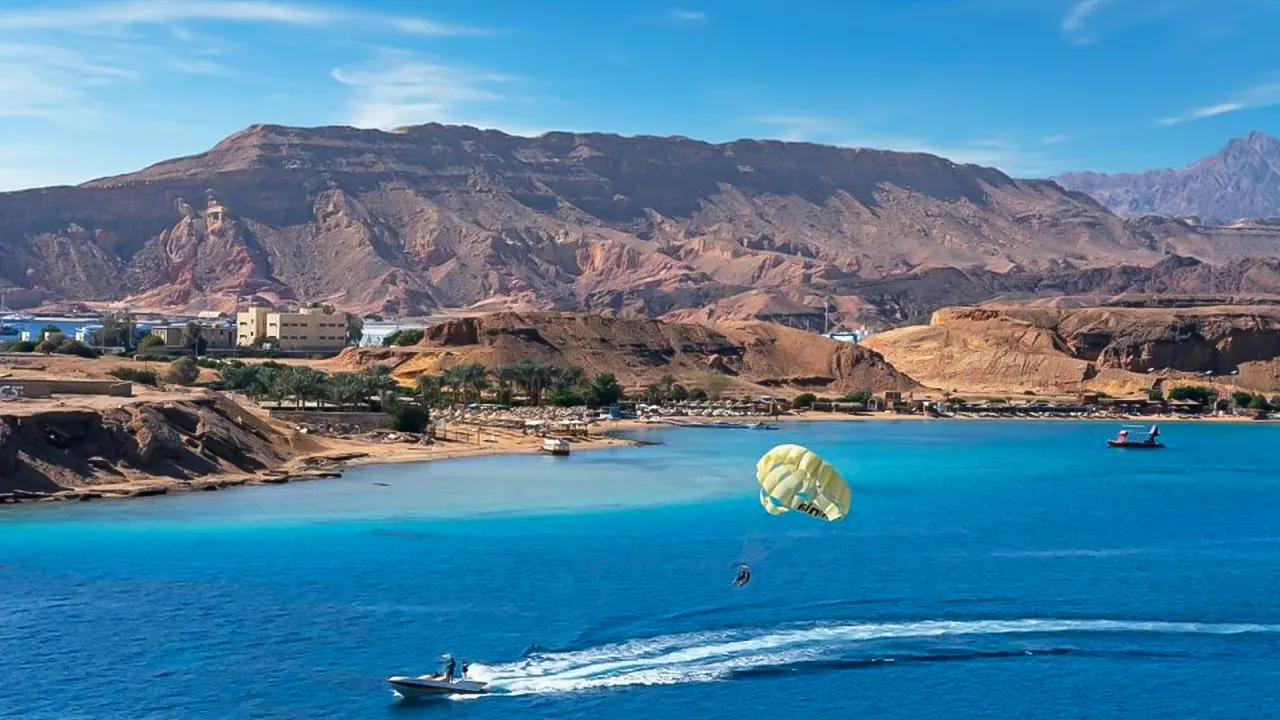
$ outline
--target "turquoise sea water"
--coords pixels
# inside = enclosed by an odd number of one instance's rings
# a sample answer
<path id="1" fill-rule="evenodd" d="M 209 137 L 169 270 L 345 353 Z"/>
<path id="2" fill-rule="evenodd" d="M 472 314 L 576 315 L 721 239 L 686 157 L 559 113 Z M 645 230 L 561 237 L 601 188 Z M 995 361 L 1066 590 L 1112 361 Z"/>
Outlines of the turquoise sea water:
<path id="1" fill-rule="evenodd" d="M 1163 428 L 1168 451 L 1112 451 L 1101 443 L 1116 428 L 1095 423 L 905 422 L 791 425 L 778 432 L 695 430 L 650 433 L 666 445 L 579 453 L 567 459 L 520 456 L 362 469 L 336 481 L 121 502 L 7 509 L 0 513 L 0 718 L 737 718 L 1278 718 L 1275 688 L 1280 687 L 1280 427 L 1178 424 Z M 753 460 L 776 442 L 808 443 L 846 471 L 855 489 L 854 511 L 843 524 L 765 515 L 754 498 Z M 388 674 L 429 671 L 446 649 L 474 663 L 471 674 L 492 682 L 499 694 L 466 701 L 398 704 L 382 682 Z M 740 557 L 753 563 L 755 579 L 741 592 L 727 587 Z"/>

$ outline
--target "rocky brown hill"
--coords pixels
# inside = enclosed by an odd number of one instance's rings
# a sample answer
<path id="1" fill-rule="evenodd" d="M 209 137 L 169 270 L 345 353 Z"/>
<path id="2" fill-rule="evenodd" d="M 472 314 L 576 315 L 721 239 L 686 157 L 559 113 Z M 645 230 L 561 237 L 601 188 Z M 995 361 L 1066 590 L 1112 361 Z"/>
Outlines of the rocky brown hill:
<path id="1" fill-rule="evenodd" d="M 159 401 L 122 402 L 109 409 L 54 407 L 14 403 L 0 411 L 0 500 L 12 499 L 12 492 L 55 493 L 72 488 L 121 485 L 138 480 L 154 481 L 157 486 L 197 487 L 210 476 L 232 474 L 251 475 L 283 465 L 293 449 L 294 439 L 284 430 L 213 393 Z"/>
<path id="2" fill-rule="evenodd" d="M 1054 179 L 1065 188 L 1086 193 L 1117 213 L 1123 215 L 1159 215 L 1171 217 L 1196 217 L 1210 223 L 1223 223 L 1242 218 L 1280 218 L 1280 140 L 1259 132 L 1252 132 L 1247 137 L 1232 140 L 1217 154 L 1185 168 L 1156 170 L 1141 173 L 1109 175 L 1089 172 L 1064 174 Z"/>
<path id="3" fill-rule="evenodd" d="M 533 359 L 564 367 L 579 365 L 589 374 L 612 372 L 625 387 L 641 388 L 669 374 L 691 387 L 721 386 L 735 393 L 767 393 L 775 389 L 814 389 L 837 394 L 859 390 L 906 390 L 918 385 L 875 352 L 853 344 L 832 341 L 810 333 L 761 322 L 725 323 L 713 326 L 659 322 L 655 320 L 610 318 L 591 314 L 546 312 L 502 313 L 451 321 L 432 327 L 419 347 L 386 349 L 350 348 L 331 363 L 335 370 L 390 363 L 399 379 L 409 381 L 423 373 L 435 374 L 457 364 L 479 363 L 491 367 Z"/>
<path id="4" fill-rule="evenodd" d="M 835 296 L 851 314 L 894 323 L 932 310 L 949 295 L 947 272 L 978 294 L 1054 281 L 1059 275 L 1127 265 L 1147 269 L 1174 253 L 1214 263 L 1280 255 L 1280 227 L 1225 240 L 1194 224 L 1125 222 L 1082 194 L 1067 193 L 1053 182 L 1014 180 L 997 171 L 924 155 L 748 139 L 717 145 L 687 139 L 560 133 L 524 138 L 464 127 L 427 125 L 395 131 L 252 126 L 199 155 L 164 162 L 133 174 L 65 187 L 0 194 L 0 283 L 21 290 L 12 297 L 50 300 L 127 300 L 136 306 L 223 310 L 248 297 L 326 301 L 352 310 L 428 313 L 445 308 L 569 309 L 652 316 L 704 307 L 728 298 L 730 306 L 771 305 L 778 296 L 811 308 L 820 294 Z M 807 298 L 793 295 L 802 286 L 815 294 Z"/>
<path id="5" fill-rule="evenodd" d="M 1161 375 L 1205 382 L 1219 377 L 1261 393 L 1280 389 L 1280 305 L 1173 307 L 1101 307 L 1071 308 L 999 306 L 942 309 L 935 313 L 928 325 L 905 327 L 871 337 L 866 344 L 927 385 L 935 387 L 1006 392 L 1030 388 L 1065 391 L 1088 388 L 1128 394 L 1150 387 L 1153 378 Z"/>

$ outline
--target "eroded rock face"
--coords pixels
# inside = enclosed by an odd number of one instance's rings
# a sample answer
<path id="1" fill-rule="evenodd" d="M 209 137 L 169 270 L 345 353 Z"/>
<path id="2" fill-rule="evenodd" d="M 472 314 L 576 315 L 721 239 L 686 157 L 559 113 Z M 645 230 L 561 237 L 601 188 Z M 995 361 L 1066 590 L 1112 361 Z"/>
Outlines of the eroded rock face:
<path id="1" fill-rule="evenodd" d="M 1235 371 L 1256 390 L 1267 392 L 1280 384 L 1280 306 L 1219 306 L 1182 308 L 1102 307 L 1075 309 L 1028 307 L 947 308 L 937 312 L 929 325 L 903 328 L 871 337 L 867 343 L 927 384 L 947 388 L 1019 389 L 1030 387 L 1076 391 L 1087 381 L 1114 382 L 1116 390 L 1132 392 L 1142 388 L 1149 370 L 1167 370 L 1218 376 Z M 1106 377 L 1116 370 L 1139 377 Z"/>
<path id="2" fill-rule="evenodd" d="M 131 438 L 125 449 L 125 457 L 128 462 L 136 467 L 144 467 L 161 458 L 175 458 L 183 454 L 182 436 L 157 409 L 148 406 L 132 407 L 132 417 L 123 425 Z"/>
<path id="3" fill-rule="evenodd" d="M 197 399 L 161 403 L 138 402 L 103 412 L 88 410 L 51 410 L 14 416 L 0 415 L 0 493 L 14 488 L 46 491 L 118 481 L 129 473 L 172 477 L 186 481 L 219 471 L 257 471 L 278 465 L 285 460 L 284 437 L 279 431 L 226 400 L 213 395 Z"/>
<path id="4" fill-rule="evenodd" d="M 6 418 L 0 418 L 0 477 L 10 476 L 16 471 L 18 456 L 21 445 L 20 439 L 15 429 L 12 421 Z"/>

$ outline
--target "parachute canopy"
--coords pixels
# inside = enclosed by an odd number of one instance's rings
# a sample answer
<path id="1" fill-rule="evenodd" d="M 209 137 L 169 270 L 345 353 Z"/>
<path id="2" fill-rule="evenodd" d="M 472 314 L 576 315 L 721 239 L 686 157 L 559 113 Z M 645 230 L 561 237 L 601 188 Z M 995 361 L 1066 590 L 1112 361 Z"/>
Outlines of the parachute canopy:
<path id="1" fill-rule="evenodd" d="M 774 448 L 761 457 L 757 464 L 757 478 L 761 487 L 760 500 L 767 512 L 776 515 L 793 510 L 831 521 L 838 521 L 848 513 L 851 500 L 851 491 L 847 483 L 833 467 L 814 452 L 802 446 L 785 443 Z"/>

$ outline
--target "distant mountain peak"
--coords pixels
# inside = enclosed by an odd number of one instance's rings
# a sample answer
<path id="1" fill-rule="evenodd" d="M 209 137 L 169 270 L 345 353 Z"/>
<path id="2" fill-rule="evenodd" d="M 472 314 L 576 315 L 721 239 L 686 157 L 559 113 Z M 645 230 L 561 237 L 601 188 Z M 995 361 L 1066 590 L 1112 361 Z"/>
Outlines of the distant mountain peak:
<path id="1" fill-rule="evenodd" d="M 1213 223 L 1225 223 L 1241 218 L 1280 218 L 1280 139 L 1255 129 L 1246 136 L 1230 140 L 1216 153 L 1184 168 L 1112 175 L 1091 172 L 1069 173 L 1054 178 L 1063 188 L 1088 194 L 1114 212 L 1123 215 L 1158 215 L 1172 217 L 1196 216 Z"/>

